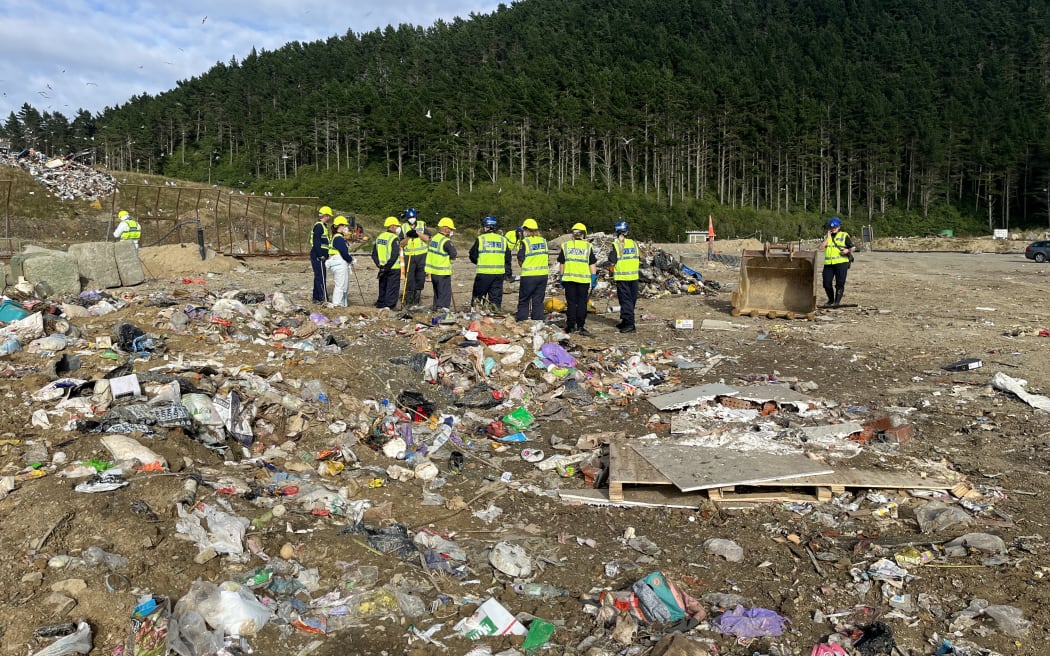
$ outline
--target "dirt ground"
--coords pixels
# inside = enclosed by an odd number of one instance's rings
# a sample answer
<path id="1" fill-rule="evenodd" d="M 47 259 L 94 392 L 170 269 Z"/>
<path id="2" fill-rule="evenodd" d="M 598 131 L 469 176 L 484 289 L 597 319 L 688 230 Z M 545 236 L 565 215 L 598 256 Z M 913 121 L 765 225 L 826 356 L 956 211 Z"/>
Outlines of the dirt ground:
<path id="1" fill-rule="evenodd" d="M 922 535 L 914 512 L 925 500 L 888 490 L 886 500 L 855 491 L 824 504 L 768 503 L 747 510 L 602 507 L 567 504 L 550 491 L 584 488 L 583 478 L 539 471 L 511 449 L 499 453 L 477 432 L 461 435 L 472 442 L 461 474 L 441 473 L 448 481 L 437 493 L 470 501 L 464 511 L 422 504 L 425 489 L 419 481 L 393 481 L 382 474 L 395 461 L 359 442 L 377 415 L 363 402 L 414 389 L 436 404 L 436 411 L 463 415 L 440 386 L 424 384 L 420 373 L 390 359 L 415 354 L 420 334 L 429 348 L 452 351 L 464 316 L 453 326 L 430 326 L 429 313 L 417 313 L 418 323 L 374 310 L 376 281 L 371 263 L 358 265 L 349 308 L 332 310 L 309 305 L 310 269 L 305 259 L 195 260 L 178 253 L 143 253 L 151 278 L 141 286 L 111 291 L 129 304 L 111 315 L 72 319 L 87 341 L 66 351 L 82 355 L 81 379 L 96 379 L 118 364 L 89 344 L 126 320 L 162 338 L 167 355 L 132 361 L 136 373 L 182 358 L 213 361 L 290 382 L 317 378 L 326 384 L 330 402 L 305 404 L 306 427 L 290 442 L 281 435 L 258 439 L 257 446 L 285 445 L 266 459 L 277 470 L 322 479 L 374 504 L 365 522 L 434 529 L 467 551 L 467 577 L 423 573 L 418 562 L 376 553 L 347 528 L 348 517 L 310 515 L 285 498 L 230 494 L 223 480 L 268 482 L 274 472 L 247 462 L 238 446 L 224 456 L 174 431 L 140 439 L 168 460 L 169 473 L 129 472 L 127 488 L 86 495 L 45 463 L 43 477 L 24 476 L 30 446 L 44 443 L 49 459 L 61 451 L 68 462 L 109 457 L 97 434 L 68 430 L 69 414 L 28 396 L 47 383 L 48 356 L 24 351 L 7 356 L 0 386 L 0 461 L 18 485 L 0 504 L 0 651 L 33 654 L 45 643 L 33 639 L 35 628 L 85 618 L 94 629 L 94 654 L 110 654 L 127 639 L 137 598 L 148 592 L 178 601 L 195 581 L 240 580 L 266 565 L 277 571 L 317 568 L 319 588 L 298 600 L 362 589 L 354 575 L 364 564 L 378 567 L 378 582 L 416 593 L 428 608 L 421 617 L 369 617 L 359 626 L 317 635 L 275 620 L 247 642 L 256 654 L 464 654 L 481 644 L 495 652 L 521 645 L 521 638 L 485 638 L 476 644 L 454 634 L 451 626 L 493 595 L 513 613 L 529 613 L 556 623 L 549 654 L 643 654 L 665 630 L 643 625 L 628 646 L 613 641 L 579 597 L 605 590 L 624 590 L 650 571 L 660 570 L 694 597 L 729 592 L 791 620 L 784 634 L 741 644 L 703 624 L 689 633 L 714 654 L 805 654 L 832 633 L 880 620 L 891 627 L 901 654 L 934 654 L 934 634 L 974 653 L 1045 654 L 1050 622 L 1046 507 L 1050 415 L 989 386 L 996 371 L 1027 380 L 1029 392 L 1050 394 L 1050 338 L 1038 334 L 1049 327 L 1050 267 L 987 248 L 965 248 L 975 253 L 864 252 L 850 272 L 845 301 L 857 306 L 821 312 L 813 322 L 730 316 L 730 293 L 738 271 L 714 263 L 701 273 L 724 290 L 708 296 L 675 295 L 639 301 L 639 331 L 625 336 L 614 330 L 615 314 L 594 314 L 587 324 L 595 338 L 571 340 L 567 348 L 592 370 L 592 392 L 612 386 L 611 365 L 642 349 L 668 378 L 660 392 L 719 380 L 731 385 L 772 378 L 816 384 L 808 393 L 833 405 L 830 417 L 864 419 L 901 414 L 916 428 L 914 438 L 899 445 L 867 445 L 848 465 L 908 473 L 951 469 L 986 494 L 970 531 L 998 534 L 1009 551 L 990 564 L 982 554 L 927 562 L 903 588 L 916 603 L 894 612 L 877 581 L 865 594 L 859 571 L 914 544 L 920 552 L 959 535 Z M 344 321 L 321 329 L 344 347 L 313 352 L 282 349 L 240 317 L 230 327 L 198 320 L 183 335 L 167 330 L 154 301 L 171 298 L 180 307 L 206 305 L 219 295 L 236 292 L 285 293 L 302 307 Z M 260 553 L 241 563 L 223 556 L 197 563 L 198 548 L 177 533 L 175 506 L 191 469 L 205 476 L 196 499 L 253 520 L 247 536 Z M 543 420 L 527 432 L 532 446 L 552 454 L 555 445 L 603 431 L 623 430 L 629 440 L 654 432 L 668 438 L 669 412 L 651 424 L 655 409 L 642 397 L 618 404 L 606 400 L 571 406 L 569 421 Z M 532 579 L 567 590 L 569 595 L 548 600 L 519 595 L 488 563 L 487 552 L 500 540 L 516 542 L 541 566 Z M 1023 636 L 1007 636 L 991 618 L 979 618 L 952 636 L 951 619 L 976 599 L 1018 607 L 1032 624 Z M 58 564 L 54 556 L 80 556 L 93 545 L 129 559 L 125 569 Z M 361 462 L 334 475 L 318 477 L 316 455 L 334 446 L 350 447 Z M 744 548 L 743 561 L 730 562 L 703 552 L 707 538 L 730 538 Z M 702 360 L 704 352 L 727 356 L 704 375 L 671 365 L 673 354 Z M 471 266 L 456 262 L 454 290 L 460 310 L 469 302 Z M 659 546 L 659 553 L 644 556 L 621 539 L 628 528 Z M 485 330 L 524 343 L 522 328 L 499 318 Z M 448 649 L 411 639 L 411 627 L 424 631 L 443 622 L 435 635 Z M 951 373 L 941 366 L 963 358 L 981 358 L 982 368 Z M 533 410 L 553 391 L 532 371 Z M 735 331 L 700 330 L 704 318 L 733 322 Z M 891 501 L 898 504 L 898 518 L 878 518 L 871 512 Z M 491 524 L 472 514 L 493 504 L 503 511 Z M 616 304 L 606 286 L 594 293 L 597 308 Z M 49 409 L 50 429 L 30 424 L 29 415 Z M 674 330 L 673 319 L 694 319 L 697 329 Z M 520 379 L 495 376 L 492 384 L 507 390 Z M 282 500 L 288 512 L 278 520 L 266 514 Z M 474 412 L 495 419 L 515 406 Z M 328 429 L 338 419 L 349 425 L 345 434 Z"/>

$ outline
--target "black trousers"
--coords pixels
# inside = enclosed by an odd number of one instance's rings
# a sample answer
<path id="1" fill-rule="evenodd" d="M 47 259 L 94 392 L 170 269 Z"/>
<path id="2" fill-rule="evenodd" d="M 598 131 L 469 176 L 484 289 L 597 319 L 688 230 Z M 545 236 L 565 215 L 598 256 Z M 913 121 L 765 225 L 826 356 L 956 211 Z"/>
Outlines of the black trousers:
<path id="1" fill-rule="evenodd" d="M 635 326 L 635 309 L 638 296 L 639 284 L 637 280 L 629 281 L 616 281 L 617 296 L 620 307 L 620 315 L 621 323 L 625 326 Z"/>
<path id="2" fill-rule="evenodd" d="M 845 288 L 847 275 L 850 265 L 849 261 L 831 265 L 824 265 L 822 272 L 822 277 L 823 287 L 828 299 L 829 304 L 836 301 L 836 297 L 840 300 Z"/>
<path id="3" fill-rule="evenodd" d="M 451 307 L 452 295 L 451 275 L 439 275 L 431 274 L 431 279 L 434 298 L 432 308 L 436 310 L 440 308 L 448 309 Z"/>
<path id="4" fill-rule="evenodd" d="M 327 293 L 325 279 L 325 264 L 326 254 L 320 254 L 311 248 L 310 257 L 310 261 L 313 274 L 313 282 L 312 301 L 322 303 L 327 301 Z"/>
<path id="5" fill-rule="evenodd" d="M 472 293 L 472 299 L 487 299 L 495 308 L 500 308 L 502 303 L 503 291 L 504 274 L 477 274 L 474 281 Z"/>
<path id="6" fill-rule="evenodd" d="M 412 256 L 406 270 L 406 290 L 409 292 L 425 290 L 425 264 L 426 254 Z"/>
<path id="7" fill-rule="evenodd" d="M 521 321 L 528 319 L 543 320 L 544 316 L 543 306 L 547 282 L 547 275 L 541 276 L 522 276 L 519 281 L 519 296 L 515 319 Z"/>
<path id="8" fill-rule="evenodd" d="M 566 297 L 567 311 L 566 330 L 570 330 L 574 328 L 584 329 L 587 316 L 588 296 L 590 285 L 589 283 L 568 282 L 563 282 Z"/>
<path id="9" fill-rule="evenodd" d="M 381 271 L 378 280 L 378 296 L 376 304 L 376 308 L 385 308 L 395 309 L 399 302 L 400 280 L 400 272 L 398 268 L 385 271 Z"/>

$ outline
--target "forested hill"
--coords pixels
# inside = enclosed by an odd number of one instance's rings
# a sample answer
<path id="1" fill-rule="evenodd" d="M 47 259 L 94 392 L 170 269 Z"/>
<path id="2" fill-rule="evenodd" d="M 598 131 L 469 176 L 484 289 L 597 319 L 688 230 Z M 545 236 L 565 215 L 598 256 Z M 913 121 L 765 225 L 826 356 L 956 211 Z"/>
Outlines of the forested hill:
<path id="1" fill-rule="evenodd" d="M 738 232 L 750 218 L 773 225 L 838 213 L 857 222 L 914 227 L 1047 225 L 1050 207 L 1050 4 L 1044 1 L 978 0 L 524 0 L 489 14 L 423 28 L 407 26 L 286 46 L 229 62 L 156 97 L 137 97 L 79 126 L 80 138 L 93 129 L 100 160 L 113 168 L 136 169 L 233 185 L 320 194 L 338 204 L 383 213 L 412 204 L 433 214 L 540 216 L 566 225 L 582 217 L 627 216 L 657 234 L 702 224 L 710 211 L 733 217 Z"/>

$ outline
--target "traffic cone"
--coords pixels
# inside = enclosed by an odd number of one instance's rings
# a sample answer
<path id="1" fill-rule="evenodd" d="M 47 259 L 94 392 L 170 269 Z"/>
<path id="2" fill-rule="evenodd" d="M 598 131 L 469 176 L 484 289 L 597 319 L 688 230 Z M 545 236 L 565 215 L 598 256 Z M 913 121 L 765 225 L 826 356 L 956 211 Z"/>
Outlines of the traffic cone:
<path id="1" fill-rule="evenodd" d="M 709 215 L 708 237 L 708 241 L 713 241 L 716 235 L 714 230 L 713 223 L 713 216 Z"/>

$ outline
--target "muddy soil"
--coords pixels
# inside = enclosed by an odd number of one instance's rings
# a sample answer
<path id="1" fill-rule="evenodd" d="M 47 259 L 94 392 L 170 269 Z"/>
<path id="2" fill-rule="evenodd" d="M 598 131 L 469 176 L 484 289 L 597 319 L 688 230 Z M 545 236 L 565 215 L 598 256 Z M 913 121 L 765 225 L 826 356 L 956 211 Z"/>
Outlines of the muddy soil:
<path id="1" fill-rule="evenodd" d="M 1038 334 L 1049 327 L 1050 266 L 1033 264 L 1018 254 L 989 254 L 866 252 L 850 273 L 845 300 L 857 306 L 821 312 L 813 322 L 729 316 L 729 293 L 640 300 L 638 333 L 620 335 L 615 314 L 594 314 L 587 324 L 595 338 L 574 341 L 570 350 L 586 363 L 622 358 L 643 349 L 700 356 L 705 348 L 728 357 L 702 377 L 659 358 L 656 365 L 669 375 L 665 390 L 719 380 L 731 384 L 771 377 L 817 383 L 811 394 L 844 407 L 867 407 L 861 419 L 906 412 L 916 437 L 898 446 L 867 447 L 849 465 L 916 473 L 946 467 L 989 494 L 993 508 L 977 514 L 971 530 L 999 534 L 1010 550 L 999 565 L 983 565 L 984 554 L 933 562 L 904 587 L 915 607 L 893 613 L 878 584 L 861 595 L 850 572 L 905 548 L 956 537 L 921 535 L 914 512 L 923 501 L 889 491 L 899 508 L 898 519 L 876 519 L 863 492 L 839 500 L 858 502 L 856 511 L 837 505 L 763 504 L 747 510 L 596 507 L 564 503 L 553 491 L 584 488 L 583 479 L 539 471 L 512 451 L 496 452 L 465 423 L 472 445 L 462 473 L 447 475 L 441 496 L 472 501 L 464 511 L 424 505 L 422 483 L 389 481 L 381 487 L 368 486 L 392 461 L 361 443 L 352 447 L 361 463 L 327 479 L 374 504 L 368 520 L 442 532 L 466 550 L 471 573 L 464 579 L 424 574 L 417 563 L 375 553 L 346 531 L 347 518 L 311 516 L 289 503 L 284 518 L 263 520 L 274 498 L 249 499 L 202 485 L 197 501 L 228 504 L 233 512 L 256 521 L 247 535 L 275 564 L 287 544 L 298 566 L 319 569 L 319 591 L 351 591 L 358 566 L 376 565 L 383 583 L 415 591 L 428 607 L 423 617 L 374 619 L 324 636 L 273 623 L 248 640 L 255 654 L 463 654 L 476 645 L 452 633 L 451 626 L 491 594 L 514 613 L 530 613 L 557 623 L 550 653 L 624 653 L 578 598 L 604 589 L 623 590 L 649 571 L 661 570 L 691 594 L 736 593 L 791 620 L 785 635 L 742 644 L 702 626 L 690 633 L 721 654 L 805 654 L 837 628 L 884 621 L 904 655 L 932 654 L 934 633 L 1005 654 L 1045 654 L 1050 621 L 1046 505 L 1050 416 L 988 385 L 995 371 L 1026 379 L 1030 392 L 1050 394 L 1050 338 Z M 316 454 L 333 445 L 352 443 L 375 415 L 361 401 L 389 398 L 406 389 L 420 391 L 442 411 L 460 413 L 440 387 L 421 383 L 421 375 L 390 359 L 412 354 L 416 324 L 370 308 L 377 290 L 371 264 L 359 264 L 349 309 L 331 310 L 309 305 L 310 267 L 304 259 L 261 259 L 210 266 L 148 253 L 151 278 L 144 286 L 117 290 L 130 304 L 115 314 L 73 320 L 88 340 L 108 334 L 119 320 L 162 334 L 169 358 L 208 359 L 294 380 L 321 379 L 329 389 L 329 404 L 308 404 L 306 428 L 271 464 L 289 471 L 316 470 Z M 0 502 L 0 651 L 35 654 L 34 628 L 84 617 L 94 629 L 94 654 L 109 654 L 128 637 L 132 608 L 144 592 L 180 599 L 196 579 L 218 583 L 239 579 L 268 564 L 257 555 L 242 564 L 219 557 L 197 564 L 197 547 L 176 534 L 174 504 L 190 469 L 212 478 L 269 479 L 270 471 L 240 463 L 240 449 L 225 457 L 174 431 L 142 441 L 168 458 L 171 473 L 131 473 L 131 485 L 109 493 L 84 494 L 53 473 L 26 480 Z M 347 320 L 327 332 L 349 344 L 338 353 L 302 353 L 234 338 L 237 328 L 197 322 L 185 335 L 154 328 L 159 309 L 146 303 L 160 294 L 193 305 L 228 291 L 286 292 L 301 307 Z M 0 388 L 3 474 L 22 472 L 29 443 L 42 443 L 70 461 L 109 457 L 96 435 L 67 430 L 68 413 L 51 412 L 49 429 L 30 425 L 30 413 L 53 406 L 27 397 L 47 382 L 44 356 L 23 352 L 7 356 Z M 622 430 L 630 440 L 652 432 L 653 407 L 640 397 L 622 406 L 605 402 L 573 407 L 570 421 L 542 421 L 529 433 L 530 445 L 544 449 L 597 431 Z M 551 601 L 520 596 L 488 563 L 487 552 L 499 540 L 513 540 L 543 566 L 534 579 L 567 590 L 570 595 Z M 1008 636 L 988 617 L 950 636 L 950 618 L 977 598 L 1018 607 L 1033 624 L 1023 637 Z M 103 567 L 49 567 L 49 557 L 80 554 L 93 545 L 128 558 L 128 568 L 110 573 Z M 709 537 L 733 538 L 745 551 L 741 563 L 706 555 L 700 545 Z M 81 378 L 98 378 L 117 363 L 83 346 Z M 455 293 L 460 310 L 468 303 L 472 268 L 460 261 L 455 267 Z M 644 557 L 621 540 L 628 526 L 660 547 L 658 555 Z M 424 630 L 439 622 L 446 650 L 409 639 L 409 624 Z M 735 269 L 713 264 L 702 273 L 730 290 L 738 279 Z M 664 630 L 643 625 L 629 653 L 643 653 Z M 981 358 L 982 368 L 952 374 L 941 366 L 966 357 Z M 466 322 L 457 326 L 422 329 L 430 348 Z M 732 320 L 736 331 L 700 331 L 702 319 Z M 520 340 L 521 330 L 499 319 L 490 330 Z M 521 638 L 489 638 L 493 653 L 521 644 Z M 473 515 L 491 504 L 503 510 L 491 524 Z M 156 357 L 133 362 L 136 373 L 164 363 Z M 676 330 L 669 324 L 680 317 L 695 320 L 694 330 Z M 613 560 L 636 565 L 611 576 L 605 566 Z M 607 289 L 598 289 L 596 307 L 616 304 Z M 336 436 L 327 427 L 338 419 L 349 424 L 350 432 Z M 156 515 L 133 511 L 134 501 L 144 501 Z M 806 544 L 822 553 L 814 562 L 805 551 Z M 509 471 L 511 484 L 491 484 Z M 56 589 L 75 603 L 52 596 Z"/>

